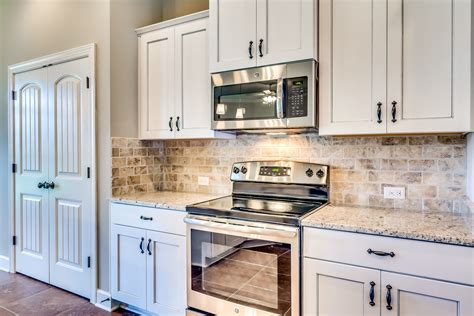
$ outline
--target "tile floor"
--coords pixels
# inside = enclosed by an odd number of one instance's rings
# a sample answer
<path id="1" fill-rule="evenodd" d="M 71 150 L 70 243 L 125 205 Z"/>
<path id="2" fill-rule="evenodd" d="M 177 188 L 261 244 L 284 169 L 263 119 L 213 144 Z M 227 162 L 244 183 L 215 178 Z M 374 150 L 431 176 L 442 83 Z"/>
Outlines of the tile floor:
<path id="1" fill-rule="evenodd" d="M 107 315 L 125 315 L 129 316 L 138 315 L 122 309 L 109 313 L 90 304 L 88 300 L 52 286 L 30 278 L 20 274 L 12 274 L 0 271 L 0 316 L 10 316 L 15 315 L 24 316 L 74 315 L 81 316 L 92 315 L 96 316 Z"/>

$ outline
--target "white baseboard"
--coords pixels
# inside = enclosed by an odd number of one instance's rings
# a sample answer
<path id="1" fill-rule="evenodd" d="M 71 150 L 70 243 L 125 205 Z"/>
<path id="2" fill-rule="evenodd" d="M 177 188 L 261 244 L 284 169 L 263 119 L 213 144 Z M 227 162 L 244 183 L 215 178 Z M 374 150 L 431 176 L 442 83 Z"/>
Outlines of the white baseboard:
<path id="1" fill-rule="evenodd" d="M 9 258 L 5 256 L 0 256 L 0 270 L 7 272 L 9 272 Z"/>
<path id="2" fill-rule="evenodd" d="M 97 292 L 97 301 L 95 305 L 97 307 L 106 311 L 111 312 L 118 308 L 120 306 L 117 302 L 112 300 L 111 295 L 109 292 L 98 289 Z"/>

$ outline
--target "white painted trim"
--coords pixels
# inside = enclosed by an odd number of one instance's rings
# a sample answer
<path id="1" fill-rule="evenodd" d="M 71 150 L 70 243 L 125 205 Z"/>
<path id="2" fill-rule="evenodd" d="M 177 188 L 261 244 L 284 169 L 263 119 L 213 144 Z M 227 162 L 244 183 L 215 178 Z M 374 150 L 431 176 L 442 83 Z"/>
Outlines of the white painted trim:
<path id="1" fill-rule="evenodd" d="M 139 28 L 135 30 L 136 34 L 139 36 L 145 33 L 165 28 L 174 26 L 180 24 L 196 20 L 209 17 L 209 10 L 206 10 L 180 17 L 151 25 Z"/>
<path id="2" fill-rule="evenodd" d="M 8 257 L 4 256 L 0 256 L 0 270 L 2 271 L 9 272 L 9 261 L 10 261 Z"/>
<path id="3" fill-rule="evenodd" d="M 90 44 L 52 54 L 9 66 L 8 71 L 8 146 L 9 152 L 8 157 L 9 169 L 15 161 L 14 152 L 14 103 L 11 97 L 11 92 L 14 86 L 14 79 L 16 74 L 41 68 L 45 65 L 64 63 L 73 60 L 83 58 L 88 58 L 90 62 L 90 68 L 89 72 L 90 84 L 91 110 L 90 116 L 92 129 L 92 151 L 91 168 L 92 190 L 91 195 L 93 208 L 90 220 L 91 226 L 91 289 L 90 302 L 95 304 L 97 299 L 97 264 L 98 260 L 97 245 L 97 198 L 96 137 L 96 107 L 95 76 L 96 50 L 95 43 Z M 11 239 L 15 234 L 15 227 L 14 182 L 15 178 L 13 173 L 9 171 L 8 182 L 8 208 L 9 212 L 8 223 L 8 238 Z M 10 272 L 15 272 L 15 246 L 11 245 L 9 250 L 10 264 Z"/>
<path id="4" fill-rule="evenodd" d="M 474 133 L 471 133 L 467 135 L 467 195 L 473 203 L 474 201 Z"/>
<path id="5" fill-rule="evenodd" d="M 97 293 L 96 295 L 97 301 L 95 304 L 95 306 L 106 311 L 111 312 L 115 310 L 120 307 L 120 304 L 116 301 L 112 300 L 111 295 L 109 292 L 99 289 L 97 289 Z"/>

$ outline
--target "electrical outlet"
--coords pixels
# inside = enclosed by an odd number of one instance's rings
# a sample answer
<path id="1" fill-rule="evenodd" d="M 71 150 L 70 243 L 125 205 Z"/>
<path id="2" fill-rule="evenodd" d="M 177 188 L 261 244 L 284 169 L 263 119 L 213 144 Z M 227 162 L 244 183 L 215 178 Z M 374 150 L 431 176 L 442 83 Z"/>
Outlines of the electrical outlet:
<path id="1" fill-rule="evenodd" d="M 198 179 L 198 185 L 207 186 L 209 185 L 209 177 L 203 177 L 199 176 Z"/>
<path id="2" fill-rule="evenodd" d="M 384 187 L 384 198 L 387 199 L 405 199 L 405 188 L 403 187 L 390 187 L 386 186 L 388 187 Z"/>

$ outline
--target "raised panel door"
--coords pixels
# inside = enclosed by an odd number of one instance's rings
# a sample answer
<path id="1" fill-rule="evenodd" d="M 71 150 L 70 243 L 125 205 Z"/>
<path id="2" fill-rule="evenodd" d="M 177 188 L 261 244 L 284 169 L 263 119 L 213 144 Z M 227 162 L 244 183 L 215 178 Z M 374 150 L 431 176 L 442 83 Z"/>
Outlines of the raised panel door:
<path id="1" fill-rule="evenodd" d="M 309 0 L 257 0 L 257 65 L 261 66 L 307 59 L 317 59 L 316 53 L 317 33 L 317 1 Z"/>
<path id="2" fill-rule="evenodd" d="M 145 230 L 118 225 L 113 224 L 111 228 L 111 287 L 111 293 L 113 298 L 122 302 L 133 305 L 140 308 L 146 309 L 146 295 L 147 273 L 146 264 L 147 266 L 147 256 L 145 252 L 146 243 L 145 243 L 147 231 Z"/>
<path id="3" fill-rule="evenodd" d="M 174 84 L 175 68 L 174 43 L 175 41 L 174 28 L 167 28 L 141 35 L 139 42 L 139 137 L 142 139 L 159 139 L 174 138 L 175 132 L 175 113 Z"/>
<path id="4" fill-rule="evenodd" d="M 187 304 L 186 303 L 186 237 L 171 234 L 147 231 L 147 310 L 160 315 L 184 315 Z"/>
<path id="5" fill-rule="evenodd" d="M 380 271 L 376 270 L 335 263 L 306 258 L 305 257 L 303 265 L 303 315 L 322 316 L 343 316 L 347 315 L 356 316 L 373 316 L 380 315 L 380 306 L 381 302 L 380 293 Z M 371 291 L 373 291 L 373 300 L 371 300 Z"/>
<path id="6" fill-rule="evenodd" d="M 39 69 L 15 75 L 15 90 L 18 96 L 14 102 L 15 124 L 15 160 L 17 164 L 17 172 L 15 176 L 15 209 L 17 245 L 16 250 L 16 271 L 45 282 L 49 282 L 49 211 L 48 190 L 38 187 L 39 184 L 48 181 L 49 174 L 48 169 L 48 139 L 47 126 L 48 122 L 47 93 L 47 69 Z"/>
<path id="7" fill-rule="evenodd" d="M 319 76 L 320 126 L 319 132 L 324 135 L 371 134 L 386 133 L 386 123 L 385 119 L 386 103 L 386 1 L 370 0 L 357 1 L 347 0 L 320 0 L 319 44 L 320 64 Z"/>
<path id="8" fill-rule="evenodd" d="M 382 294 L 384 298 L 382 308 L 382 315 L 405 316 L 420 316 L 424 315 L 435 316 L 472 316 L 474 312 L 473 305 L 474 287 L 455 284 L 393 273 L 386 272 L 382 272 L 381 277 L 381 281 Z M 388 294 L 388 287 L 390 287 L 390 294 Z M 390 298 L 390 305 L 387 299 Z"/>
<path id="9" fill-rule="evenodd" d="M 257 65 L 256 35 L 257 15 L 257 0 L 210 0 L 209 4 L 210 28 L 210 73 L 253 67 Z"/>
<path id="10" fill-rule="evenodd" d="M 453 132 L 470 131 L 469 119 L 472 111 L 470 109 L 470 47 L 466 44 L 470 42 L 470 27 L 471 1 L 459 0 L 394 0 L 388 2 L 388 95 L 387 128 L 389 133 L 434 132 Z"/>

